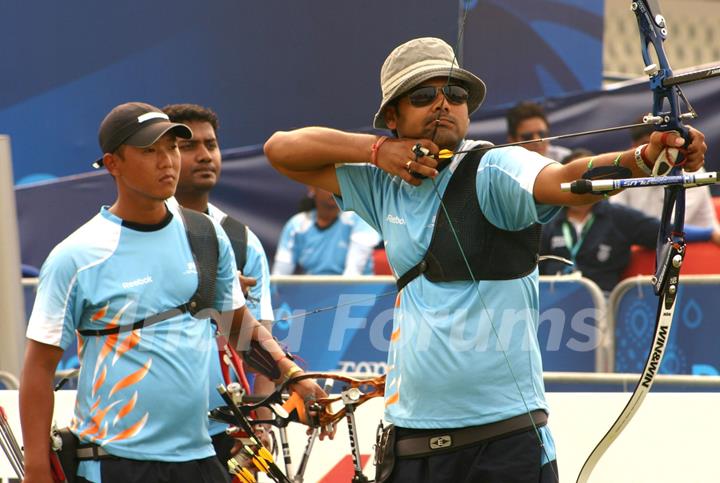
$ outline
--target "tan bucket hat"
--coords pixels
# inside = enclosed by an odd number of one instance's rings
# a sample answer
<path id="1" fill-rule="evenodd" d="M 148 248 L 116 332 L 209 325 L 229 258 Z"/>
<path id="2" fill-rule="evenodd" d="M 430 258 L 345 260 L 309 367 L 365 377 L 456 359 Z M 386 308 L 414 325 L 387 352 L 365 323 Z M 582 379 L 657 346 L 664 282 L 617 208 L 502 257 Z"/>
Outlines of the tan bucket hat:
<path id="1" fill-rule="evenodd" d="M 486 86 L 482 80 L 470 72 L 459 67 L 452 47 L 439 38 L 425 37 L 411 40 L 399 46 L 392 51 L 383 64 L 380 77 L 383 98 L 379 110 L 375 115 L 373 125 L 377 128 L 387 128 L 383 114 L 385 108 L 389 102 L 402 95 L 427 80 L 436 77 L 446 76 L 459 81 L 469 90 L 468 107 L 469 115 L 476 110 L 485 98 Z"/>

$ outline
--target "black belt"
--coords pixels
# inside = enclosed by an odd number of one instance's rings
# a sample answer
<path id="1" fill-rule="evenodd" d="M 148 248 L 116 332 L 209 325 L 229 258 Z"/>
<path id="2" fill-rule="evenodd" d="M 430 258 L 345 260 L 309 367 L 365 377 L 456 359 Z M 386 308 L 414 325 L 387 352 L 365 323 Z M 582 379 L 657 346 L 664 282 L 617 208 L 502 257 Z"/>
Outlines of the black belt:
<path id="1" fill-rule="evenodd" d="M 546 426 L 548 417 L 544 410 L 530 411 L 530 415 L 526 414 L 519 415 L 508 419 L 489 424 L 471 427 L 441 430 L 432 430 L 422 435 L 403 437 L 401 427 L 397 436 L 398 440 L 395 445 L 395 456 L 401 458 L 422 457 L 441 453 L 467 446 L 496 439 L 533 428 L 530 418 L 531 416 L 535 427 Z"/>
<path id="2" fill-rule="evenodd" d="M 77 461 L 98 460 L 111 459 L 115 459 L 116 457 L 107 452 L 105 449 L 98 445 L 91 443 L 80 443 L 77 448 L 76 453 Z"/>

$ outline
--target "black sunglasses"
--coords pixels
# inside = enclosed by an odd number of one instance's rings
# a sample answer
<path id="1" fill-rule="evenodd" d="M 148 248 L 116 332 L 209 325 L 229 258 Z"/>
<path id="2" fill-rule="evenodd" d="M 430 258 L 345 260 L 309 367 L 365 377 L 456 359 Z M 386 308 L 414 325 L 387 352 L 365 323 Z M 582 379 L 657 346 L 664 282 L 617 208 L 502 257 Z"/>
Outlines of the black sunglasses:
<path id="1" fill-rule="evenodd" d="M 414 89 L 408 94 L 408 98 L 412 106 L 417 107 L 424 107 L 430 105 L 437 97 L 438 91 L 442 91 L 445 98 L 452 104 L 462 104 L 467 102 L 469 95 L 468 91 L 464 87 L 457 85 L 446 85 L 441 87 L 431 86 L 424 86 Z"/>
<path id="2" fill-rule="evenodd" d="M 524 141 L 534 140 L 537 136 L 540 139 L 548 137 L 550 131 L 546 130 L 540 130 L 536 131 L 524 132 L 518 133 L 518 138 Z"/>

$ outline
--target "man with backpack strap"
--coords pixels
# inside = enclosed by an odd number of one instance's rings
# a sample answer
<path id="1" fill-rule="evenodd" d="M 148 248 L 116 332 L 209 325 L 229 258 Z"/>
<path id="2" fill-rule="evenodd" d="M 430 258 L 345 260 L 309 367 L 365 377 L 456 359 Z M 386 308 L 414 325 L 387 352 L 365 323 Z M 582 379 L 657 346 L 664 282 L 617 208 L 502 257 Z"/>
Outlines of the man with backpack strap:
<path id="1" fill-rule="evenodd" d="M 41 270 L 37 296 L 27 331 L 28 341 L 20 391 L 20 404 L 26 467 L 25 483 L 52 482 L 48 459 L 53 400 L 52 384 L 56 367 L 65 349 L 77 339 L 81 367 L 74 418 L 70 428 L 82 443 L 94 443 L 111 457 L 80 462 L 77 481 L 99 483 L 154 481 L 197 482 L 229 481 L 229 477 L 215 458 L 207 427 L 210 358 L 215 357 L 212 317 L 230 332 L 232 343 L 241 345 L 245 359 L 276 361 L 267 373 L 279 381 L 300 371 L 265 329 L 249 314 L 236 276 L 234 256 L 228 238 L 214 221 L 193 249 L 180 209 L 164 202 L 175 192 L 180 166 L 177 138 L 188 139 L 193 135 L 187 125 L 172 123 L 162 111 L 148 104 L 134 102 L 116 106 L 100 125 L 99 139 L 103 154 L 94 166 L 105 166 L 116 182 L 117 199 L 53 249 Z M 213 276 L 196 263 L 195 249 L 216 252 L 217 267 Z M 323 395 L 317 384 L 302 382 L 291 387 L 304 397 Z M 240 326 L 250 340 L 238 339 Z"/>

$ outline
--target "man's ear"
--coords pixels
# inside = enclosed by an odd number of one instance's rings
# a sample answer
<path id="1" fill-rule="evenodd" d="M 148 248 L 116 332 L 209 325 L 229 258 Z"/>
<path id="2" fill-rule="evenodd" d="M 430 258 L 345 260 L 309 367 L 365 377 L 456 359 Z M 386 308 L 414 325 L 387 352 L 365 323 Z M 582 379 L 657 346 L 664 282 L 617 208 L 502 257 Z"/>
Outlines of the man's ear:
<path id="1" fill-rule="evenodd" d="M 385 108 L 383 114 L 387 127 L 391 130 L 395 130 L 397 127 L 397 117 L 398 119 L 397 106 L 395 105 L 390 105 Z"/>
<path id="2" fill-rule="evenodd" d="M 103 162 L 103 165 L 112 176 L 117 176 L 118 172 L 118 160 L 119 162 L 118 156 L 110 153 L 105 153 L 102 158 Z"/>

